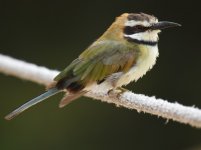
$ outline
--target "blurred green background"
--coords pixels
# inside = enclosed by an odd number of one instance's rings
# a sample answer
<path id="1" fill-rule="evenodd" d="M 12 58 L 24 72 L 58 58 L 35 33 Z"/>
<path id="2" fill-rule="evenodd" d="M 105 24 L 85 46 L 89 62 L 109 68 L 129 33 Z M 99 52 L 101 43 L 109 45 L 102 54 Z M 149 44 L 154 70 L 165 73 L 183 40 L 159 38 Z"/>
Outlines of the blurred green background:
<path id="1" fill-rule="evenodd" d="M 0 53 L 48 67 L 54 69 L 62 70 L 67 65 L 75 58 L 91 43 L 103 33 L 116 17 L 125 12 L 143 12 L 156 15 L 160 20 L 166 20 L 181 23 L 183 27 L 166 30 L 160 35 L 160 40 L 159 44 L 160 56 L 154 69 L 136 83 L 131 83 L 127 88 L 137 93 L 143 93 L 147 95 L 152 95 L 169 100 L 171 102 L 178 102 L 185 105 L 194 106 L 201 108 L 201 15 L 201 11 L 199 1 L 191 0 L 192 1 L 171 0 L 167 1 L 155 0 L 132 0 L 128 1 L 112 0 L 104 0 L 82 1 L 70 0 L 66 1 L 6 0 L 7 1 L 0 0 Z M 74 102 L 62 109 L 58 109 L 58 103 L 62 96 L 62 94 L 57 95 L 42 103 L 30 109 L 12 121 L 6 121 L 2 118 L 15 108 L 31 98 L 38 95 L 44 91 L 44 87 L 28 81 L 24 81 L 8 76 L 0 74 L 0 146 L 0 150 L 65 150 L 63 149 L 76 150 L 80 149 L 87 150 L 94 150 L 113 149 L 120 150 L 125 149 L 148 150 L 201 150 L 201 130 L 171 121 L 168 122 L 164 119 L 124 108 L 118 108 L 113 105 L 83 97 Z"/>

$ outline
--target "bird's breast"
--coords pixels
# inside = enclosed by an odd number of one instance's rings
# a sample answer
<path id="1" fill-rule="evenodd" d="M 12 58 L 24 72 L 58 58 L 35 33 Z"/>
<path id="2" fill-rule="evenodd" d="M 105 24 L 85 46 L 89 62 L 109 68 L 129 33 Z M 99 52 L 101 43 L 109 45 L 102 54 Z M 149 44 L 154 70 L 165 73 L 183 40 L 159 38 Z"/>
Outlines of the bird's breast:
<path id="1" fill-rule="evenodd" d="M 146 72 L 152 68 L 156 61 L 156 59 L 158 55 L 158 47 L 156 46 L 145 46 L 140 49 L 140 54 L 136 61 L 136 63 L 127 73 L 119 72 L 115 73 L 107 78 L 104 82 L 100 84 L 94 83 L 91 85 L 86 87 L 85 90 L 88 91 L 94 91 L 97 93 L 101 92 L 102 91 L 106 91 L 112 89 L 116 87 L 121 87 L 121 86 L 129 84 L 132 81 L 137 80 L 141 77 L 146 74 Z"/>
<path id="2" fill-rule="evenodd" d="M 118 79 L 116 83 L 116 87 L 121 87 L 121 86 L 129 84 L 132 81 L 136 81 L 141 77 L 146 74 L 147 71 L 151 69 L 156 62 L 156 58 L 158 57 L 159 53 L 158 54 L 158 49 L 157 45 L 155 46 L 141 46 L 140 49 L 139 57 L 137 58 L 136 63 L 128 72 L 124 74 Z"/>

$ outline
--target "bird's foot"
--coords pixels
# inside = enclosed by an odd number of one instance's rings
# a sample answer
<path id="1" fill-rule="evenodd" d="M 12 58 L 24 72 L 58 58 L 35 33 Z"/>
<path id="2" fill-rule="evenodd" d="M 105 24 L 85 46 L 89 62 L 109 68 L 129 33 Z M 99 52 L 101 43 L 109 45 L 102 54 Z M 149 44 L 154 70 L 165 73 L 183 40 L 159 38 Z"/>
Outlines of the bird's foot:
<path id="1" fill-rule="evenodd" d="M 129 91 L 126 89 L 121 87 L 117 87 L 117 88 L 109 90 L 108 93 L 109 96 L 116 99 L 120 99 L 119 98 L 123 93 Z"/>

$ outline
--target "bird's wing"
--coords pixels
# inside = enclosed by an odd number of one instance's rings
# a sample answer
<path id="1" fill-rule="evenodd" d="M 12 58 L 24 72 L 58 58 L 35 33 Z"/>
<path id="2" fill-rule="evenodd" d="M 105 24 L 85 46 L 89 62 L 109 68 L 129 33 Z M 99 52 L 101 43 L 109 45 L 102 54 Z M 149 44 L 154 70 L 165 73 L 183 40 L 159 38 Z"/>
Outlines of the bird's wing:
<path id="1" fill-rule="evenodd" d="M 79 57 L 79 58 L 74 61 L 62 72 L 55 78 L 55 81 L 60 81 L 64 79 L 67 80 L 72 83 L 74 82 L 78 82 L 80 84 L 85 85 L 92 82 L 97 81 L 97 82 L 103 80 L 110 75 L 117 72 L 125 72 L 129 70 L 132 65 L 134 65 L 137 56 L 136 51 L 127 48 L 124 44 L 120 44 L 119 42 L 111 41 L 104 41 L 106 42 L 100 41 L 102 42 L 97 42 L 84 51 Z"/>

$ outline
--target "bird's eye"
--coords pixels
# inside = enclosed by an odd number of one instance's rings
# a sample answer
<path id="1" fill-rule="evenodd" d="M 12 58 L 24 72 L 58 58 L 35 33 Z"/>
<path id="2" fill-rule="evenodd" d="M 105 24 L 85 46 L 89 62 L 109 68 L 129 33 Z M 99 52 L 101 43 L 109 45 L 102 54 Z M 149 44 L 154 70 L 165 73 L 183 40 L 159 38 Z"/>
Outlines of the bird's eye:
<path id="1" fill-rule="evenodd" d="M 133 27 L 133 30 L 137 31 L 141 32 L 139 31 L 143 32 L 148 28 L 141 25 L 137 25 Z"/>
<path id="2" fill-rule="evenodd" d="M 144 32 L 150 28 L 141 25 L 137 25 L 132 27 L 128 26 L 124 28 L 124 33 L 128 35 L 134 34 L 137 33 Z"/>

